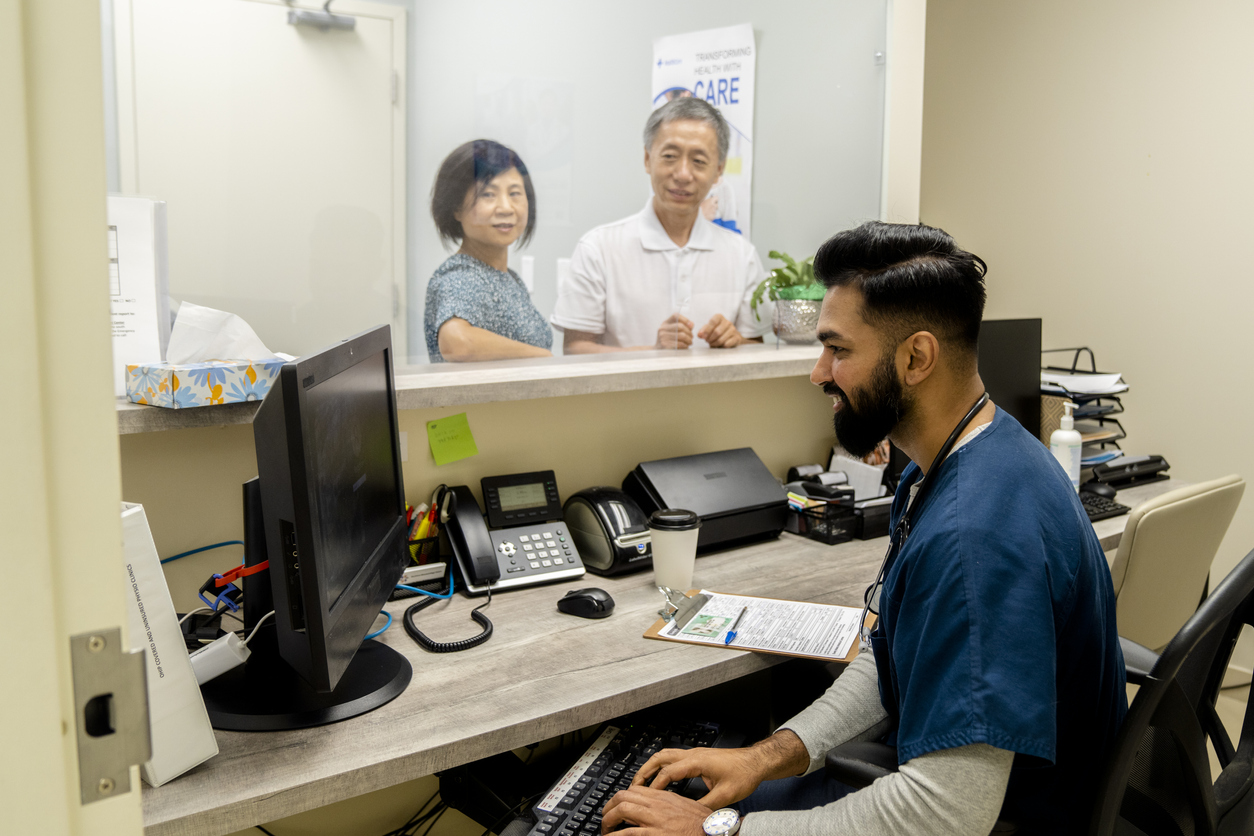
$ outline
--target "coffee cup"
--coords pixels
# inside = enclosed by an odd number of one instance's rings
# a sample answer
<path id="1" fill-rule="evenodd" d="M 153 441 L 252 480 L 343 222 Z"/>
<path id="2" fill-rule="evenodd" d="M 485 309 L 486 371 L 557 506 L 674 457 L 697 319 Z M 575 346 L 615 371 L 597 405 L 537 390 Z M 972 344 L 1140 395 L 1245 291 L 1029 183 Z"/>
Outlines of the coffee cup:
<path id="1" fill-rule="evenodd" d="M 651 538 L 654 579 L 657 586 L 683 591 L 692 587 L 697 544 L 701 521 L 699 516 L 692 511 L 668 508 L 653 512 L 649 517 L 648 526 Z"/>

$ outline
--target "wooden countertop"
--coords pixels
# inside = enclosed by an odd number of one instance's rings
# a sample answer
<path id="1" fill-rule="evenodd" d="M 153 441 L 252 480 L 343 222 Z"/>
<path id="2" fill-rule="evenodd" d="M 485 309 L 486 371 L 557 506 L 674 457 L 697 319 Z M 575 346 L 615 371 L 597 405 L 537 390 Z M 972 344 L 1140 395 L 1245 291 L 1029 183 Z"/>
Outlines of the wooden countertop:
<path id="1" fill-rule="evenodd" d="M 575 581 L 498 594 L 487 611 L 496 627 L 492 640 L 470 651 L 441 655 L 422 652 L 396 623 L 380 639 L 405 655 L 414 667 L 413 681 L 401 696 L 374 712 L 336 724 L 293 732 L 257 733 L 218 732 L 220 755 L 161 788 L 143 787 L 144 832 L 150 836 L 218 836 L 389 786 L 592 725 L 767 668 L 783 657 L 642 639 L 662 603 L 649 571 L 618 578 L 587 577 Z M 694 583 L 713 590 L 858 606 L 884 555 L 887 538 L 828 546 L 786 533 L 778 539 L 698 558 Z M 426 608 L 418 617 L 424 631 L 438 641 L 454 640 L 478 631 L 468 613 L 483 600 L 458 597 Z M 605 620 L 582 620 L 556 612 L 555 603 L 568 589 L 601 586 L 616 599 L 615 613 Z M 1118 501 L 1131 506 L 1185 483 L 1166 481 L 1119 492 Z M 1104 550 L 1116 548 L 1127 516 L 1094 524 Z M 410 602 L 387 605 L 397 622 Z"/>

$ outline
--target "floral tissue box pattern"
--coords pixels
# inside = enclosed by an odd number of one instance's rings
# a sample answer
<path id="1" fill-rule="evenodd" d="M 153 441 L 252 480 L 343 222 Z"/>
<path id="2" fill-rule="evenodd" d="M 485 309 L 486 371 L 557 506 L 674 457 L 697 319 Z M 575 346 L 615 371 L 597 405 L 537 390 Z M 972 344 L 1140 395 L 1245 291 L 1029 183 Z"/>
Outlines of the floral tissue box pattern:
<path id="1" fill-rule="evenodd" d="M 128 365 L 126 377 L 127 397 L 131 402 L 175 409 L 260 400 L 266 395 L 285 361 L 276 358 L 262 361 L 212 361 L 177 365 L 157 364 Z"/>

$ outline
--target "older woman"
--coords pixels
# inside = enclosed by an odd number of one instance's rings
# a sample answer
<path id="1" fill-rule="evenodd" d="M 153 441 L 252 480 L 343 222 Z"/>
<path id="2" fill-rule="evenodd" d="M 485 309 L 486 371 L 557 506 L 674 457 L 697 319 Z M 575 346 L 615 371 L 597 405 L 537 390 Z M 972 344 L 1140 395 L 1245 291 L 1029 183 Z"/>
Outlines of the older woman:
<path id="1" fill-rule="evenodd" d="M 424 323 L 428 352 L 433 362 L 483 360 L 551 355 L 552 333 L 544 317 L 538 312 L 520 278 L 508 266 L 508 248 L 517 241 L 526 244 L 535 227 L 535 194 L 526 166 L 514 151 L 492 140 L 474 140 L 455 149 L 441 165 L 432 193 L 431 211 L 441 238 L 445 243 L 460 243 L 458 251 L 437 269 L 428 283 Z"/>

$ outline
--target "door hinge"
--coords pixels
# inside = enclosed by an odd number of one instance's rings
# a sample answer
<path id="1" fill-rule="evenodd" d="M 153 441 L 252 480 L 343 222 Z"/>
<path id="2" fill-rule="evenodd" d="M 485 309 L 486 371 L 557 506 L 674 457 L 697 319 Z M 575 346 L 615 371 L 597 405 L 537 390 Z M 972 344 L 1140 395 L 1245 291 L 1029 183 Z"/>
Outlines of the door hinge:
<path id="1" fill-rule="evenodd" d="M 123 649 L 119 627 L 77 635 L 70 638 L 81 801 L 87 804 L 130 791 L 130 766 L 146 762 L 151 756 L 151 740 L 144 651 Z"/>
<path id="2" fill-rule="evenodd" d="M 399 98 L 399 89 L 400 85 L 398 72 L 393 69 L 391 76 L 391 101 L 393 105 L 397 105 Z"/>

